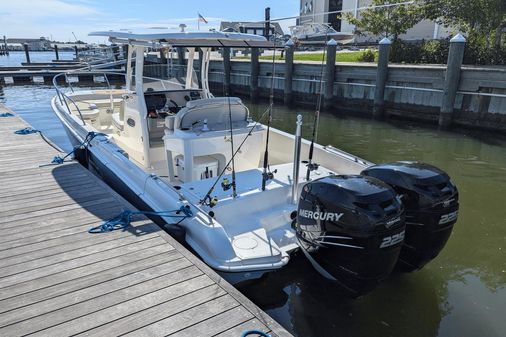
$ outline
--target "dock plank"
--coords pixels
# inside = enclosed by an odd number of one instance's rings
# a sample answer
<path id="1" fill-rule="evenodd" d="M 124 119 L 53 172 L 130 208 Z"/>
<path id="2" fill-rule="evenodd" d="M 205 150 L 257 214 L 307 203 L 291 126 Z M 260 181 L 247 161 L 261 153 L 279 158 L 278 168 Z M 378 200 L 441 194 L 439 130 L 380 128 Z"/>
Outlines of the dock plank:
<path id="1" fill-rule="evenodd" d="M 272 332 L 272 336 L 290 336 L 282 327 L 159 227 L 143 216 L 135 216 L 127 230 L 98 234 L 89 234 L 87 229 L 102 223 L 125 209 L 135 210 L 132 206 L 91 173 L 77 163 L 71 162 L 60 165 L 47 165 L 58 152 L 45 143 L 39 135 L 16 135 L 13 131 L 29 126 L 21 118 L 15 116 L 0 119 L 0 336 L 34 335 L 51 336 L 85 335 L 90 336 L 145 335 L 209 336 L 213 335 L 236 336 L 251 328 Z M 0 112 L 10 111 L 0 103 Z"/>

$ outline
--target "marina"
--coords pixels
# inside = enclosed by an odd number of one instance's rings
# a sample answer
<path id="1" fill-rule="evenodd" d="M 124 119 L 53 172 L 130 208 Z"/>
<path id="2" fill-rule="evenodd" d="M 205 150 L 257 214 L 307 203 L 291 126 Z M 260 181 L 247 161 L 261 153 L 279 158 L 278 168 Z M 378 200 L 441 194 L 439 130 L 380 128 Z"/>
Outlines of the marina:
<path id="1" fill-rule="evenodd" d="M 13 336 L 30 334 L 58 336 L 83 334 L 102 336 L 115 334 L 146 335 L 203 335 L 236 336 L 252 328 L 279 336 L 290 335 L 268 316 L 157 226 L 146 219 L 136 219 L 126 230 L 100 234 L 89 234 L 88 230 L 114 216 L 123 209 L 134 209 L 127 202 L 75 161 L 58 165 L 45 165 L 49 159 L 58 154 L 38 134 L 18 135 L 13 132 L 29 125 L 14 115 L 2 118 L 0 140 L 3 144 L 0 171 L 2 206 L 0 253 L 2 257 L 0 268 L 0 335 Z M 0 104 L 0 113 L 14 113 Z M 15 159 L 20 156 L 28 158 L 21 162 Z M 37 156 L 26 156 L 36 151 Z"/>
<path id="2" fill-rule="evenodd" d="M 267 0 L 234 8 L 223 7 L 217 18 L 216 8 L 201 9 L 199 4 L 173 4 L 170 16 L 162 18 L 153 5 L 131 12 L 139 4 L 132 0 L 112 13 L 111 3 L 50 2 L 57 22 L 47 21 L 41 3 L 8 5 L 0 16 L 6 24 L 0 51 L 0 231 L 0 335 L 193 336 L 292 336 L 401 337 L 502 336 L 506 328 L 502 315 L 506 307 L 505 221 L 504 202 L 506 159 L 505 117 L 506 7 L 495 1 L 388 2 L 347 0 L 340 1 L 300 0 L 300 15 L 286 16 L 294 5 Z M 28 11 L 41 11 L 25 29 L 12 29 L 11 17 L 25 18 Z M 182 19 L 191 8 L 197 13 L 195 19 Z M 486 13 L 487 25 L 476 13 Z M 70 21 L 60 14 L 68 10 Z"/>

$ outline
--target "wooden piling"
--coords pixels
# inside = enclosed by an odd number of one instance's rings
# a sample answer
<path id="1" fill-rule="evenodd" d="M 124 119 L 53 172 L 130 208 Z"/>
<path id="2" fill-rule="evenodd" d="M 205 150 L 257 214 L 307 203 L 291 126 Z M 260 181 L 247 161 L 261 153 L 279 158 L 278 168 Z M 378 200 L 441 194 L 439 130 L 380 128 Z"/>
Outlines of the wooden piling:
<path id="1" fill-rule="evenodd" d="M 388 75 L 388 64 L 391 42 L 388 38 L 383 38 L 379 43 L 379 52 L 377 70 L 375 88 L 374 98 L 373 117 L 379 119 L 383 118 L 384 114 L 384 98 L 385 86 Z"/>
<path id="2" fill-rule="evenodd" d="M 259 71 L 259 55 L 260 53 L 258 48 L 251 48 L 251 62 L 250 67 L 251 65 L 250 88 L 250 97 L 253 101 L 254 100 L 258 99 L 259 95 L 258 81 Z"/>
<path id="3" fill-rule="evenodd" d="M 54 46 L 56 60 L 59 60 L 58 46 L 56 43 Z"/>
<path id="4" fill-rule="evenodd" d="M 230 71 L 231 66 L 230 61 L 230 49 L 229 47 L 225 47 L 221 50 L 223 51 L 223 56 L 224 76 L 224 90 L 225 90 L 224 94 L 228 96 L 229 95 L 231 94 L 231 85 L 230 87 L 231 81 Z"/>
<path id="5" fill-rule="evenodd" d="M 284 92 L 284 101 L 285 105 L 291 106 L 293 102 L 292 86 L 293 82 L 293 67 L 294 51 L 295 47 L 293 42 L 290 38 L 285 44 L 285 69 Z"/>
<path id="6" fill-rule="evenodd" d="M 29 53 L 28 44 L 23 44 L 24 49 L 25 53 L 26 61 L 28 64 L 31 63 Z"/>
<path id="7" fill-rule="evenodd" d="M 439 118 L 439 128 L 446 128 L 450 126 L 452 121 L 457 90 L 459 85 L 461 68 L 464 54 L 466 38 L 459 33 L 450 40 L 450 46 L 443 90 L 443 95 Z"/>
<path id="8" fill-rule="evenodd" d="M 333 92 L 334 87 L 336 54 L 337 47 L 337 43 L 333 38 L 327 42 L 325 74 L 324 75 L 325 84 L 324 91 L 324 98 L 323 105 L 324 109 L 328 109 L 332 106 L 334 97 Z"/>
<path id="9" fill-rule="evenodd" d="M 78 49 L 77 45 L 74 45 L 75 53 L 75 58 L 78 59 Z"/>

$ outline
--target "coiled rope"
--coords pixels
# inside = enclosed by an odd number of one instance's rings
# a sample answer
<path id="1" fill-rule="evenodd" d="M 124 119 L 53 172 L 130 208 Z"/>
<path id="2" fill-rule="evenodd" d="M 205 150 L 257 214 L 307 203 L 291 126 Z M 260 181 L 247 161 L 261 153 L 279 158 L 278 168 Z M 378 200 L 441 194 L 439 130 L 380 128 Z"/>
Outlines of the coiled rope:
<path id="1" fill-rule="evenodd" d="M 103 223 L 103 224 L 89 229 L 88 232 L 93 234 L 98 233 L 109 232 L 120 229 L 124 229 L 130 225 L 131 220 L 132 216 L 137 215 L 154 215 L 162 217 L 175 218 L 181 219 L 175 224 L 177 225 L 185 219 L 193 216 L 193 213 L 188 205 L 185 205 L 176 210 L 154 212 L 148 211 L 137 211 L 125 210 L 117 216 Z"/>
<path id="2" fill-rule="evenodd" d="M 0 113 L 0 117 L 11 117 L 15 115 L 9 112 L 4 112 L 6 113 Z"/>

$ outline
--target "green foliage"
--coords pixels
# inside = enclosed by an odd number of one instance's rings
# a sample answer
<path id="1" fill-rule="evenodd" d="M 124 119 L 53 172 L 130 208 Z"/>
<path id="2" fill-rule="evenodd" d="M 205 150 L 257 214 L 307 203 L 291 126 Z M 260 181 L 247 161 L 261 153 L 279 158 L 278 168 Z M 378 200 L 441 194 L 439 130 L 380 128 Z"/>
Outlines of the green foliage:
<path id="1" fill-rule="evenodd" d="M 439 40 L 423 41 L 420 43 L 407 43 L 399 40 L 393 43 L 390 55 L 390 61 L 394 63 L 406 63 L 439 64 L 446 64 L 447 62 L 450 44 L 449 39 Z M 463 64 L 488 65 L 497 65 L 506 64 L 506 48 L 495 49 L 488 47 L 483 40 L 469 39 L 466 45 Z"/>
<path id="2" fill-rule="evenodd" d="M 376 53 L 372 50 L 371 49 L 367 49 L 359 56 L 358 61 L 361 62 L 374 62 L 376 57 Z"/>
<path id="3" fill-rule="evenodd" d="M 377 58 L 377 51 L 368 50 L 364 51 L 342 52 L 336 53 L 336 62 L 374 62 L 375 58 Z M 294 53 L 294 60 L 299 61 L 322 61 L 323 54 L 324 53 L 320 52 L 315 53 Z M 364 53 L 369 53 L 373 55 L 366 58 L 372 61 L 368 61 L 362 60 Z M 261 56 L 260 59 L 265 60 L 272 60 L 272 56 Z M 279 54 L 276 57 L 277 60 L 282 60 Z"/>
<path id="4" fill-rule="evenodd" d="M 425 17 L 436 21 L 445 26 L 467 33 L 470 39 L 481 40 L 477 45 L 484 43 L 487 47 L 492 46 L 498 50 L 501 48 L 501 42 L 504 28 L 506 28 L 506 0 L 469 0 L 465 1 L 459 0 L 426 0 L 421 7 Z"/>
<path id="5" fill-rule="evenodd" d="M 356 33 L 363 34 L 367 32 L 375 35 L 394 38 L 392 39 L 397 40 L 399 35 L 403 34 L 417 23 L 423 18 L 423 14 L 417 0 L 415 4 L 407 5 L 402 5 L 387 7 L 367 9 L 360 11 L 360 15 L 357 19 L 350 13 L 343 14 L 343 19 L 356 26 Z M 376 6 L 406 2 L 404 0 L 373 0 L 371 5 Z"/>

